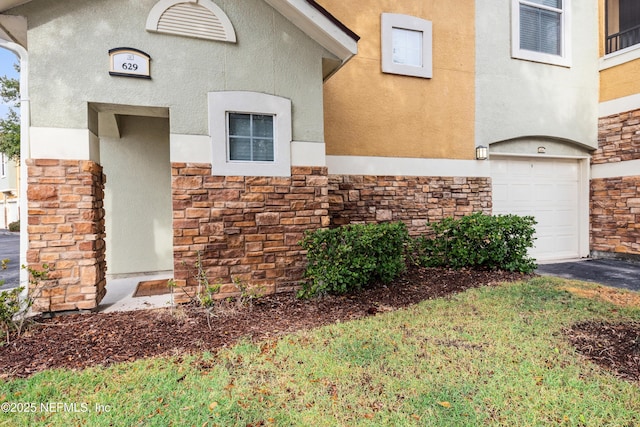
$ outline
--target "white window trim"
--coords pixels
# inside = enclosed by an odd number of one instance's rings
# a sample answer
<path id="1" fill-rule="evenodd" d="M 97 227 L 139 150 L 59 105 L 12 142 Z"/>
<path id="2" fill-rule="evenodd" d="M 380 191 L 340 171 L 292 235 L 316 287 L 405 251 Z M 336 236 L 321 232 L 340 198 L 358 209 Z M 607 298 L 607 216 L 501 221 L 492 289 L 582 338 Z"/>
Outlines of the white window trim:
<path id="1" fill-rule="evenodd" d="M 291 103 L 289 99 L 263 93 L 239 91 L 208 92 L 209 120 L 209 128 L 212 146 L 212 174 L 220 176 L 291 176 L 291 152 L 292 126 Z M 228 112 L 256 114 L 266 114 L 274 116 L 274 161 L 265 162 L 251 161 L 228 161 Z"/>
<path id="2" fill-rule="evenodd" d="M 546 8 L 536 3 L 531 3 L 525 0 L 512 0 L 512 58 L 532 61 L 567 67 L 571 67 L 571 0 L 563 0 L 563 4 L 561 18 L 561 55 L 556 55 L 520 49 L 520 4 L 529 5 L 535 7 Z"/>
<path id="3" fill-rule="evenodd" d="M 402 14 L 384 13 L 381 16 L 381 41 L 382 71 L 386 73 L 403 75 L 426 78 L 432 78 L 433 74 L 432 65 L 432 22 L 416 17 Z M 396 28 L 421 32 L 423 37 L 422 42 L 422 56 L 423 62 L 422 67 L 398 64 L 393 62 L 393 29 Z"/>
<path id="4" fill-rule="evenodd" d="M 600 71 L 620 65 L 629 62 L 636 60 L 640 58 L 640 43 L 626 48 L 613 52 L 604 56 L 600 58 L 599 63 L 599 69 Z"/>

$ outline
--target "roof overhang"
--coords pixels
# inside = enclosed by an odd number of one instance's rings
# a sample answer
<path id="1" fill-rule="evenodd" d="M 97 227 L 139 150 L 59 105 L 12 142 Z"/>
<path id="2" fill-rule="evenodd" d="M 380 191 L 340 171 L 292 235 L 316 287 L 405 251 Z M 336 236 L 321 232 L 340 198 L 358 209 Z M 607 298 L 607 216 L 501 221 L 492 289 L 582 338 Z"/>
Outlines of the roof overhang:
<path id="1" fill-rule="evenodd" d="M 352 57 L 357 53 L 357 44 L 359 37 L 314 0 L 264 0 L 270 5 L 338 59 L 326 61 L 323 67 L 323 74 L 325 79 L 334 73 Z M 0 38 L 9 41 L 19 44 L 26 48 L 26 26 L 22 18 L 5 15 L 0 15 Z M 22 4 L 30 2 L 32 0 L 0 0 L 0 13 Z"/>
<path id="2" fill-rule="evenodd" d="M 7 10 L 22 4 L 30 2 L 32 0 L 0 0 L 0 12 L 3 12 Z"/>
<path id="3" fill-rule="evenodd" d="M 270 5 L 324 48 L 339 59 L 325 64 L 332 64 L 323 68 L 324 79 L 328 78 L 357 53 L 357 43 L 360 37 L 349 29 L 326 10 L 313 0 L 264 0 Z"/>
<path id="4" fill-rule="evenodd" d="M 25 48 L 27 44 L 27 29 L 26 20 L 22 17 L 0 14 L 0 39 L 6 42 L 15 43 Z M 28 2 L 31 0 L 0 0 L 0 13 L 17 6 Z"/>

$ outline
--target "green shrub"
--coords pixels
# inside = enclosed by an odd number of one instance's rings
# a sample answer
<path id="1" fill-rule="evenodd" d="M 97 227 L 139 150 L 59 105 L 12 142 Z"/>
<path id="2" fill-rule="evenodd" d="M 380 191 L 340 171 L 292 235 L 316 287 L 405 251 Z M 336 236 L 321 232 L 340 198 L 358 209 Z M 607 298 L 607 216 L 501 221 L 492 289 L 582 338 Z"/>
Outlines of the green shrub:
<path id="1" fill-rule="evenodd" d="M 535 261 L 527 255 L 527 249 L 533 246 L 534 226 L 536 222 L 532 216 L 503 215 L 491 216 L 478 212 L 458 219 L 446 218 L 439 222 L 430 224 L 432 235 L 428 237 L 422 236 L 414 240 L 414 253 L 415 259 L 419 265 L 430 267 L 471 268 L 497 269 L 527 273 L 532 272 L 536 267 Z"/>
<path id="2" fill-rule="evenodd" d="M 16 221 L 8 224 L 8 227 L 9 231 L 14 232 L 19 232 L 20 230 L 20 221 Z"/>
<path id="3" fill-rule="evenodd" d="M 6 337 L 6 342 L 9 342 L 9 333 L 17 329 L 16 316 L 20 313 L 23 307 L 22 306 L 20 298 L 20 294 L 24 288 L 22 286 L 8 290 L 0 290 L 0 328 Z M 4 283 L 4 281 L 0 281 L 0 285 Z"/>
<path id="4" fill-rule="evenodd" d="M 408 241 L 408 233 L 404 222 L 361 225 L 352 225 L 331 229 L 322 229 L 307 233 L 301 244 L 307 252 L 308 263 L 305 275 L 308 280 L 304 285 L 299 296 L 308 297 L 326 293 L 342 293 L 361 288 L 376 280 L 390 282 L 406 268 L 404 253 L 405 246 Z"/>

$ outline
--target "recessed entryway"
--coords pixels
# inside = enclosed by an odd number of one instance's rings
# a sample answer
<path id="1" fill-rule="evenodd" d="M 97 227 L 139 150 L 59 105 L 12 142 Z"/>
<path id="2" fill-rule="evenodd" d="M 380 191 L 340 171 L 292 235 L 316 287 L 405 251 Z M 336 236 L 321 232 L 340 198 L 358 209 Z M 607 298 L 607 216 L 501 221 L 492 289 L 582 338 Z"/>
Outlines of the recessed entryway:
<path id="1" fill-rule="evenodd" d="M 168 118 L 123 115 L 118 117 L 119 138 L 109 136 L 100 138 L 100 159 L 106 178 L 104 203 L 105 207 L 106 253 L 108 278 L 122 277 L 126 275 L 139 275 L 149 273 L 171 272 L 173 268 L 171 180 L 171 173 L 169 153 L 169 122 Z"/>

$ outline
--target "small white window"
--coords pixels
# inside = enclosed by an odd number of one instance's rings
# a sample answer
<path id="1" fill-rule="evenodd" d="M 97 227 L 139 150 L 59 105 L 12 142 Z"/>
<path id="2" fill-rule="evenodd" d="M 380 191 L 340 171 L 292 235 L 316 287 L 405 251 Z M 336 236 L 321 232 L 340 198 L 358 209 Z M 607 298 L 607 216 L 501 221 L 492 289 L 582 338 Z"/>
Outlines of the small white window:
<path id="1" fill-rule="evenodd" d="M 383 13 L 381 18 L 382 36 L 382 72 L 427 78 L 432 78 L 432 22 L 408 15 Z"/>
<path id="2" fill-rule="evenodd" d="M 231 175 L 244 176 L 291 176 L 291 103 L 289 99 L 263 93 L 239 91 L 225 91 L 208 93 L 209 107 L 209 122 L 212 145 L 212 174 L 227 176 Z"/>
<path id="3" fill-rule="evenodd" d="M 275 157 L 274 154 L 274 116 L 270 115 L 239 113 L 228 113 L 228 161 L 260 161 L 273 162 Z"/>
<path id="4" fill-rule="evenodd" d="M 514 58 L 565 66 L 571 66 L 570 52 L 570 0 L 512 0 L 512 54 Z"/>
<path id="5" fill-rule="evenodd" d="M 7 156 L 3 153 L 0 153 L 0 177 L 6 177 L 7 173 L 7 166 L 8 160 Z"/>

